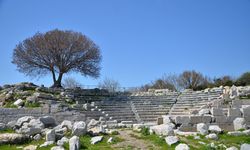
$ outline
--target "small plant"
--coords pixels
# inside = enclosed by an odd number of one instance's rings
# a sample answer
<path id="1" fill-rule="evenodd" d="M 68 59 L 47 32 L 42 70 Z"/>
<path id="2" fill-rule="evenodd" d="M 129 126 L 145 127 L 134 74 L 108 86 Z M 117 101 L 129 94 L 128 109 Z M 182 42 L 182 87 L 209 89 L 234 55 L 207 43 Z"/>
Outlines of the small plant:
<path id="1" fill-rule="evenodd" d="M 31 102 L 26 102 L 25 105 L 25 107 L 29 108 L 33 108 L 40 107 L 40 103 L 36 102 L 30 103 Z"/>
<path id="2" fill-rule="evenodd" d="M 119 132 L 115 130 L 111 132 L 111 135 L 119 135 Z"/>
<path id="3" fill-rule="evenodd" d="M 142 135 L 146 136 L 150 135 L 149 128 L 145 127 L 144 126 L 141 130 Z"/>
<path id="4" fill-rule="evenodd" d="M 241 131 L 241 132 L 246 130 L 242 128 L 242 129 L 237 130 L 240 131 Z"/>

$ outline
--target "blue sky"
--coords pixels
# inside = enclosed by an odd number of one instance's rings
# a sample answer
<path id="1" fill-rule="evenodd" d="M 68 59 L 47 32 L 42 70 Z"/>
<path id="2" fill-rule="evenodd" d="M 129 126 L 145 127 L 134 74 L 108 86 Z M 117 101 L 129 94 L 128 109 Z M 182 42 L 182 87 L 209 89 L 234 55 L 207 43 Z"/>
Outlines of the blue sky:
<path id="1" fill-rule="evenodd" d="M 16 71 L 16 67 L 11 63 L 13 50 L 16 44 L 39 31 L 44 32 L 56 28 L 66 30 L 72 30 L 82 32 L 93 40 L 101 49 L 103 57 L 101 75 L 99 79 L 86 78 L 77 74 L 69 74 L 83 84 L 88 85 L 95 85 L 105 77 L 109 77 L 119 81 L 123 87 L 129 87 L 138 86 L 151 81 L 161 76 L 165 73 L 180 73 L 185 70 L 189 70 L 194 69 L 212 77 L 225 75 L 238 76 L 243 73 L 250 70 L 250 0 L 104 0 L 84 0 L 74 1 L 70 0 L 66 1 L 60 0 L 0 0 L 0 85 L 8 83 L 15 83 L 25 81 L 30 81 L 39 84 L 44 84 L 48 86 L 52 84 L 52 80 L 50 74 L 46 77 L 38 79 L 31 79 Z"/>

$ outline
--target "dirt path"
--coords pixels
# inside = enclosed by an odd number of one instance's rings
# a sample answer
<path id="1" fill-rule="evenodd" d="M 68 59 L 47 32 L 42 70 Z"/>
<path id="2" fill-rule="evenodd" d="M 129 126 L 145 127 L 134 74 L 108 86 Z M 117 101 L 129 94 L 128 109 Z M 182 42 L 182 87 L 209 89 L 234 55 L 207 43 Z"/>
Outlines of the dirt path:
<path id="1" fill-rule="evenodd" d="M 149 141 L 146 141 L 142 139 L 139 139 L 133 136 L 130 135 L 132 134 L 137 135 L 139 135 L 131 130 L 119 130 L 119 135 L 117 136 L 121 138 L 125 140 L 123 141 L 113 145 L 112 147 L 116 149 L 118 149 L 122 150 L 126 149 L 141 150 L 158 149 L 154 144 Z"/>

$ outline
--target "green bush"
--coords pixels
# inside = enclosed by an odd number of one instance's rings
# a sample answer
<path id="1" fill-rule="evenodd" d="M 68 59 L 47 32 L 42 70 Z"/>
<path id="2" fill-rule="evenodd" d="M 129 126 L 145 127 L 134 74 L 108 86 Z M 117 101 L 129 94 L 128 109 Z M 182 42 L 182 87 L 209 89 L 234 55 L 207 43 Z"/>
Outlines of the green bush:
<path id="1" fill-rule="evenodd" d="M 146 136 L 149 135 L 150 135 L 149 128 L 145 127 L 144 126 L 141 130 L 142 135 Z"/>

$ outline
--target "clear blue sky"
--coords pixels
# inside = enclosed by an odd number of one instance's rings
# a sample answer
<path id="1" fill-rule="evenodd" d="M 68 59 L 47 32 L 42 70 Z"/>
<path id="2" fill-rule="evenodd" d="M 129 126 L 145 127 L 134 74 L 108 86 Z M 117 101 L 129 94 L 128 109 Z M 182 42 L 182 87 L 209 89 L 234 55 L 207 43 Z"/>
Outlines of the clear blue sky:
<path id="1" fill-rule="evenodd" d="M 105 77 L 110 77 L 119 81 L 122 86 L 129 87 L 141 85 L 149 82 L 161 76 L 165 73 L 179 73 L 185 70 L 194 69 L 212 77 L 226 75 L 238 76 L 242 73 L 250 70 L 250 0 L 104 0 L 82 0 L 77 1 L 70 0 L 66 1 L 60 0 L 0 0 L 0 85 L 8 83 L 13 83 L 25 81 L 29 81 L 39 84 L 44 84 L 48 86 L 52 84 L 52 80 L 50 76 L 38 79 L 31 79 L 16 71 L 16 67 L 11 62 L 13 49 L 17 43 L 33 35 L 38 31 L 43 32 L 56 28 L 61 29 L 68 29 L 84 33 L 99 45 L 101 49 L 103 57 L 101 74 L 101 78 L 96 80 L 73 74 L 68 75 L 77 78 L 82 84 L 95 85 Z"/>

